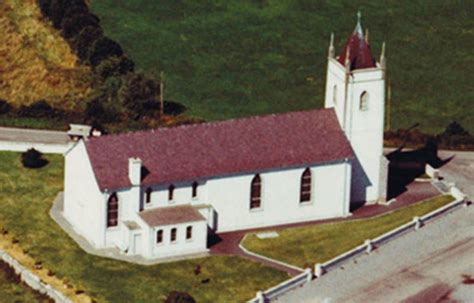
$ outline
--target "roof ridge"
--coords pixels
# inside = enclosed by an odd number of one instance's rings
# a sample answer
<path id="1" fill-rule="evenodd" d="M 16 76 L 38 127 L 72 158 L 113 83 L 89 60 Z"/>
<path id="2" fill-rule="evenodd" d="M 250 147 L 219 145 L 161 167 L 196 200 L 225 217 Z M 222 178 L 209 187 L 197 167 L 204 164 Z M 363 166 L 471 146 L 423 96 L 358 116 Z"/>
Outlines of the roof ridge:
<path id="1" fill-rule="evenodd" d="M 180 125 L 172 126 L 163 126 L 151 129 L 146 129 L 106 135 L 98 137 L 92 137 L 96 140 L 102 138 L 109 138 L 114 137 L 114 138 L 139 135 L 140 134 L 154 133 L 173 130 L 178 129 L 185 129 L 198 127 L 202 126 L 213 127 L 219 126 L 223 124 L 226 124 L 237 121 L 249 121 L 258 119 L 289 115 L 308 112 L 319 111 L 325 111 L 332 110 L 329 108 L 313 108 L 315 109 L 310 109 L 293 111 L 281 113 L 273 113 L 253 116 L 241 117 L 224 120 L 210 121 L 199 123 L 184 124 Z"/>

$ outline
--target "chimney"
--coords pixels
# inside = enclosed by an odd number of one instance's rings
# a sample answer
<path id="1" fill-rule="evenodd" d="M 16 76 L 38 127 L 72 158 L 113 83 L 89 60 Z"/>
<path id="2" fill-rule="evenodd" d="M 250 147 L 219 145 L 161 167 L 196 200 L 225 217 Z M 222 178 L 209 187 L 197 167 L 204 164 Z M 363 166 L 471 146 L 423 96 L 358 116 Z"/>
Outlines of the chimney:
<path id="1" fill-rule="evenodd" d="M 128 169 L 128 173 L 130 181 L 132 185 L 132 186 L 136 186 L 140 185 L 141 181 L 141 176 L 142 162 L 140 158 L 129 158 Z"/>

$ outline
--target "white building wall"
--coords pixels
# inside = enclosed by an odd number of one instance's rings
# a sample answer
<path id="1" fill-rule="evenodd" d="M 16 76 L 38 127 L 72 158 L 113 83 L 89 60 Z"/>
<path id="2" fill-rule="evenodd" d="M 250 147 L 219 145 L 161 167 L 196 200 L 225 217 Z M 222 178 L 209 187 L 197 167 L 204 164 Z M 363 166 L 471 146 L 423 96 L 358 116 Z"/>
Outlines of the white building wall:
<path id="1" fill-rule="evenodd" d="M 145 257 L 150 258 L 157 258 L 170 257 L 189 254 L 203 253 L 207 251 L 207 225 L 205 221 L 200 221 L 196 222 L 190 222 L 178 224 L 162 226 L 151 228 L 147 234 L 147 240 L 151 249 L 146 253 Z M 158 230 L 163 230 L 163 242 L 159 244 L 156 241 L 156 235 Z M 177 228 L 177 236 L 176 241 L 171 242 L 171 228 Z M 186 229 L 188 226 L 192 226 L 192 239 L 186 239 Z"/>
<path id="2" fill-rule="evenodd" d="M 363 201 L 374 202 L 385 198 L 385 192 L 386 186 L 381 185 L 380 182 L 385 182 L 386 178 L 382 178 L 381 171 L 387 170 L 380 166 L 383 162 L 383 137 L 384 123 L 385 89 L 384 71 L 379 67 L 351 71 L 348 75 L 345 69 L 335 58 L 329 58 L 326 87 L 325 108 L 334 108 L 342 128 L 346 134 L 356 155 L 356 159 L 353 164 L 352 188 L 351 201 Z M 360 111 L 360 96 L 365 90 L 369 95 L 368 111 Z M 334 98 L 335 91 L 337 95 L 335 105 Z M 337 87 L 336 92 L 333 87 Z"/>
<path id="3" fill-rule="evenodd" d="M 262 198 L 261 209 L 250 209 L 250 188 L 253 175 L 241 175 L 210 179 L 207 184 L 208 188 L 208 201 L 214 207 L 217 218 L 217 232 L 222 232 L 269 226 L 328 218 L 349 215 L 349 194 L 350 186 L 346 177 L 350 172 L 350 162 L 341 162 L 329 165 L 316 165 L 311 167 L 312 179 L 312 194 L 310 203 L 300 203 L 300 184 L 301 176 L 305 168 L 298 168 L 265 172 L 260 174 L 262 182 Z"/>
<path id="4" fill-rule="evenodd" d="M 65 175 L 64 216 L 77 232 L 89 240 L 94 246 L 99 248 L 104 246 L 105 214 L 105 203 L 104 196 L 100 191 L 93 172 L 83 141 L 79 141 L 69 152 L 65 154 Z"/>

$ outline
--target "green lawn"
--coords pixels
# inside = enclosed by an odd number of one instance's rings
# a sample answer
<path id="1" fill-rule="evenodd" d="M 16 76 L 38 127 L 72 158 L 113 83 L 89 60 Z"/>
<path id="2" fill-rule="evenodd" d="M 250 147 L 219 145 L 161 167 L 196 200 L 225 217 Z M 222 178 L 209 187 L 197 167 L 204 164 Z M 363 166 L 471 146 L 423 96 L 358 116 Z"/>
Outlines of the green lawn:
<path id="1" fill-rule="evenodd" d="M 48 215 L 52 200 L 62 188 L 63 168 L 63 159 L 59 156 L 46 156 L 50 163 L 44 169 L 34 170 L 22 168 L 19 153 L 0 152 L 0 226 L 5 228 L 18 239 L 21 247 L 37 260 L 42 261 L 45 267 L 55 272 L 57 276 L 66 278 L 73 284 L 101 302 L 161 302 L 170 291 L 175 290 L 187 291 L 199 302 L 241 302 L 254 296 L 257 290 L 265 289 L 282 281 L 288 277 L 285 273 L 258 264 L 235 257 L 214 257 L 150 266 L 141 266 L 88 255 L 77 246 Z M 197 264 L 201 265 L 203 273 L 196 277 L 193 272 Z M 207 278 L 211 279 L 209 283 L 204 284 L 200 282 Z"/>
<path id="2" fill-rule="evenodd" d="M 430 200 L 421 202 L 391 213 L 369 219 L 360 219 L 337 223 L 333 223 L 297 228 L 292 228 L 278 231 L 280 237 L 268 239 L 258 239 L 255 234 L 249 234 L 242 244 L 251 251 L 279 260 L 305 268 L 313 266 L 316 263 L 322 263 L 331 259 L 361 244 L 367 239 L 372 239 L 409 221 L 415 216 L 421 216 L 454 200 L 452 196 L 440 196 Z"/>
<path id="3" fill-rule="evenodd" d="M 387 41 L 388 78 L 392 85 L 392 129 L 409 127 L 416 122 L 421 123 L 421 129 L 428 132 L 438 132 L 444 129 L 450 121 L 456 120 L 473 134 L 474 130 L 473 84 L 474 80 L 474 1 L 418 0 L 387 1 L 365 0 L 341 0 L 327 1 L 305 0 L 204 0 L 200 1 L 164 0 L 92 0 L 92 9 L 101 18 L 106 34 L 118 41 L 137 63 L 138 68 L 155 73 L 166 71 L 166 97 L 189 106 L 189 114 L 212 120 L 228 119 L 236 117 L 322 107 L 327 63 L 326 59 L 330 32 L 334 32 L 337 50 L 341 49 L 356 24 L 356 11 L 361 9 L 363 17 L 363 26 L 369 28 L 371 45 L 374 55 L 379 56 L 382 41 Z"/>
<path id="4" fill-rule="evenodd" d="M 18 302 L 16 303 L 25 302 L 48 302 L 48 298 L 34 291 L 30 288 L 20 282 L 19 277 L 15 275 L 14 271 L 5 264 L 7 263 L 0 262 L 0 302 Z"/>

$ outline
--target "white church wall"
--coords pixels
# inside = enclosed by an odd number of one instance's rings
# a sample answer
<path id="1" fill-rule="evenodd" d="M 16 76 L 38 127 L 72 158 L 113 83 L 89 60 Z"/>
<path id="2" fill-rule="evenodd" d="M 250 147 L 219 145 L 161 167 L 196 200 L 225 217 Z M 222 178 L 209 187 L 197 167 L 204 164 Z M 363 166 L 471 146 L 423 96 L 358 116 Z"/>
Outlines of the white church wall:
<path id="1" fill-rule="evenodd" d="M 347 181 L 346 174 L 350 174 L 350 162 L 342 162 L 331 164 L 311 166 L 312 180 L 312 194 L 310 203 L 300 203 L 300 184 L 301 176 L 305 168 L 298 168 L 283 170 L 277 170 L 260 173 L 262 184 L 262 198 L 261 207 L 257 209 L 250 209 L 250 191 L 251 181 L 254 175 L 240 175 L 210 179 L 207 184 L 209 201 L 213 206 L 217 214 L 217 231 L 221 232 L 291 223 L 343 216 L 349 214 L 348 192 L 349 188 Z"/>
<path id="2" fill-rule="evenodd" d="M 69 152 L 65 154 L 65 177 L 64 214 L 66 218 L 76 231 L 90 241 L 95 247 L 100 247 L 104 246 L 105 212 L 104 197 L 99 188 L 94 175 L 83 141 L 79 141 Z"/>

